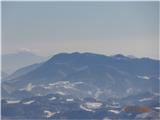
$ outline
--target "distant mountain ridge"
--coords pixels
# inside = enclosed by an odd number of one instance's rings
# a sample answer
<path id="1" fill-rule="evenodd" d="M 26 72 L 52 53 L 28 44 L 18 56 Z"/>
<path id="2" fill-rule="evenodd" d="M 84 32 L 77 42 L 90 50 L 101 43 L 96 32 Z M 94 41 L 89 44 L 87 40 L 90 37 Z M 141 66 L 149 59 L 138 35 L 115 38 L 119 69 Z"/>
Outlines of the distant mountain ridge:
<path id="1" fill-rule="evenodd" d="M 13 73 L 14 71 L 19 69 L 25 66 L 26 66 L 36 63 L 44 61 L 46 58 L 35 54 L 29 51 L 18 51 L 20 52 L 6 54 L 2 55 L 2 71 L 3 71 L 9 74 Z"/>

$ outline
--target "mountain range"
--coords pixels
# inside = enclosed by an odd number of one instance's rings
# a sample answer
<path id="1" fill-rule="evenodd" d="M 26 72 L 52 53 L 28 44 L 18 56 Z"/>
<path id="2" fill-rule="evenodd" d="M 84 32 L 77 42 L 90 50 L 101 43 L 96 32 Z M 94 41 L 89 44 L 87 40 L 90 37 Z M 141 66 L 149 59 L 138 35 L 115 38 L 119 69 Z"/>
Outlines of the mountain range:
<path id="1" fill-rule="evenodd" d="M 119 105 L 123 106 L 122 108 L 127 105 L 140 105 L 139 103 L 145 102 L 146 98 L 150 97 L 154 99 L 146 99 L 150 101 L 143 104 L 150 106 L 159 107 L 159 103 L 157 99 L 159 95 L 159 83 L 160 79 L 159 72 L 159 65 L 160 61 L 148 58 L 140 58 L 130 57 L 119 54 L 113 56 L 109 56 L 91 53 L 80 53 L 76 52 L 74 53 L 62 53 L 55 55 L 46 61 L 37 64 L 33 64 L 29 66 L 24 67 L 16 71 L 12 74 L 4 79 L 2 83 L 2 97 L 4 104 L 4 111 L 8 108 L 19 110 L 15 107 L 11 108 L 12 104 L 20 106 L 26 109 L 23 104 L 20 104 L 25 100 L 31 99 L 30 101 L 34 100 L 38 98 L 43 98 L 42 101 L 33 105 L 39 105 L 40 109 L 43 110 L 47 109 L 44 114 L 47 114 L 53 116 L 57 113 L 57 119 L 68 118 L 74 118 L 68 109 L 65 111 L 61 111 L 61 107 L 65 107 L 63 106 L 66 105 L 72 109 L 73 108 L 72 112 L 76 115 L 80 113 L 82 109 L 88 112 L 84 112 L 84 118 L 89 118 L 95 116 L 95 118 L 102 118 L 106 116 L 104 113 L 104 105 L 108 105 L 112 104 L 116 101 Z M 62 106 L 56 106 L 50 107 L 48 102 L 44 105 L 43 99 L 47 99 L 49 94 L 55 94 L 62 97 L 68 96 L 71 101 L 74 99 L 74 104 L 68 106 L 68 102 L 62 101 Z M 103 107 L 94 114 L 92 110 L 84 106 L 89 105 L 84 102 L 86 99 L 90 101 L 99 102 L 94 104 L 89 104 L 91 107 L 100 105 L 101 102 Z M 10 104 L 6 101 L 19 101 L 18 103 L 14 103 Z M 126 116 L 124 113 L 119 116 L 118 114 L 119 118 Z M 11 117 L 9 112 L 6 116 L 2 108 L 2 113 L 4 113 L 6 118 L 8 114 Z M 49 111 L 56 109 L 53 114 Z M 37 114 L 42 114 L 38 109 Z M 33 108 L 28 103 L 29 107 L 28 109 Z M 116 110 L 112 109 L 111 111 L 116 113 Z M 154 109 L 151 113 L 156 112 Z M 111 104 L 107 102 L 112 101 Z M 50 103 L 55 105 L 56 103 Z M 96 117 L 97 114 L 100 117 Z M 17 114 L 13 113 L 15 116 Z M 135 118 L 137 114 L 133 117 Z M 76 106 L 80 106 L 77 108 Z M 138 101 L 141 100 L 142 102 Z M 44 116 L 40 117 L 43 118 Z"/>

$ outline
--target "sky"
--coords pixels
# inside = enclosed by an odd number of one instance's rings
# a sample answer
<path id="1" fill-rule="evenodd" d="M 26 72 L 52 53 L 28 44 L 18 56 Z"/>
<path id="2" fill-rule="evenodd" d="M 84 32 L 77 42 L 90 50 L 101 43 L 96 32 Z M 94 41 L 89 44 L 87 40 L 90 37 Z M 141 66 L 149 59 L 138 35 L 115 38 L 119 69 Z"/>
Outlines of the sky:
<path id="1" fill-rule="evenodd" d="M 158 58 L 158 38 L 159 30 L 158 32 L 159 22 L 159 6 L 158 2 L 2 2 L 2 54 L 12 53 L 21 50 L 28 50 L 36 53 L 43 56 L 53 55 L 57 53 L 64 52 L 88 52 L 99 53 L 109 55 L 117 54 L 132 55 L 139 57 L 145 57 Z"/>

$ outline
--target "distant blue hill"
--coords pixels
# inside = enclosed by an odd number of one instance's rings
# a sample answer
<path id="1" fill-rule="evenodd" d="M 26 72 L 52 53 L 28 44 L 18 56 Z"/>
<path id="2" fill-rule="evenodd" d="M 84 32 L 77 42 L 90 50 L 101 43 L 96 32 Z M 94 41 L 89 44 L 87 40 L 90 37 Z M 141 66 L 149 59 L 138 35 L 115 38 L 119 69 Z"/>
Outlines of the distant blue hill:
<path id="1" fill-rule="evenodd" d="M 23 67 L 26 66 L 36 63 L 44 61 L 46 58 L 35 54 L 31 52 L 27 51 L 18 51 L 20 52 L 6 54 L 2 55 L 2 71 L 7 73 L 10 74 Z"/>

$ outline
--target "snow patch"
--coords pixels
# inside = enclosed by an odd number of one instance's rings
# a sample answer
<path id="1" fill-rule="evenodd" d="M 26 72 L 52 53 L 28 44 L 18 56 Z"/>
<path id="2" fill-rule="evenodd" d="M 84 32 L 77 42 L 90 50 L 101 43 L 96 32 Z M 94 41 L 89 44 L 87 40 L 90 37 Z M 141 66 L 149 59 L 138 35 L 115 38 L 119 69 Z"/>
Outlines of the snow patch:
<path id="1" fill-rule="evenodd" d="M 56 98 L 57 97 L 53 97 L 48 100 L 55 100 Z"/>
<path id="2" fill-rule="evenodd" d="M 143 79 L 148 80 L 151 79 L 147 76 L 137 76 L 137 77 Z"/>
<path id="3" fill-rule="evenodd" d="M 136 119 L 144 119 L 149 116 L 150 116 L 150 113 L 144 113 L 136 115 Z"/>
<path id="4" fill-rule="evenodd" d="M 114 109 L 120 108 L 120 105 L 106 105 L 107 108 L 116 108 Z"/>
<path id="5" fill-rule="evenodd" d="M 88 102 L 84 104 L 86 105 L 85 106 L 90 109 L 97 109 L 101 107 L 102 105 L 102 103 L 98 102 Z"/>
<path id="6" fill-rule="evenodd" d="M 56 114 L 56 112 L 52 112 L 47 110 L 44 110 L 44 114 L 45 113 L 47 118 L 49 118 Z"/>
<path id="7" fill-rule="evenodd" d="M 53 86 L 57 84 L 54 83 L 50 83 L 49 86 Z"/>
<path id="8" fill-rule="evenodd" d="M 85 106 L 81 105 L 80 104 L 80 108 L 86 111 L 93 112 L 92 109 L 86 108 Z"/>
<path id="9" fill-rule="evenodd" d="M 159 96 L 160 96 L 160 93 L 153 93 L 154 95 Z"/>
<path id="10" fill-rule="evenodd" d="M 32 90 L 34 86 L 33 87 L 32 83 L 30 83 L 26 86 L 25 90 L 30 92 Z"/>
<path id="11" fill-rule="evenodd" d="M 14 101 L 10 100 L 12 101 L 7 101 L 8 104 L 12 104 L 19 103 L 21 101 L 19 100 L 12 100 Z"/>
<path id="12" fill-rule="evenodd" d="M 151 98 L 145 98 L 138 100 L 141 102 L 145 101 L 149 101 L 153 99 Z"/>
<path id="13" fill-rule="evenodd" d="M 108 111 L 113 113 L 118 114 L 121 112 L 117 110 L 108 110 Z"/>
<path id="14" fill-rule="evenodd" d="M 60 91 L 56 92 L 56 93 L 61 95 L 65 95 L 65 93 Z"/>
<path id="15" fill-rule="evenodd" d="M 66 89 L 72 89 L 74 86 L 75 85 L 69 84 L 65 84 L 64 87 Z"/>
<path id="16" fill-rule="evenodd" d="M 59 82 L 50 83 L 49 86 L 53 86 L 60 85 L 69 84 L 71 82 L 67 81 L 57 81 Z"/>
<path id="17" fill-rule="evenodd" d="M 155 109 L 160 110 L 160 107 L 155 107 Z"/>
<path id="18" fill-rule="evenodd" d="M 88 91 L 86 92 L 90 95 L 92 95 L 92 91 Z"/>
<path id="19" fill-rule="evenodd" d="M 52 87 L 50 86 L 46 86 L 43 88 L 50 90 L 48 89 L 52 89 Z"/>
<path id="20" fill-rule="evenodd" d="M 84 82 L 74 82 L 74 85 L 84 84 Z"/>
<path id="21" fill-rule="evenodd" d="M 23 88 L 19 89 L 19 91 L 23 91 L 27 89 L 26 88 Z"/>
<path id="22" fill-rule="evenodd" d="M 73 98 L 69 98 L 65 100 L 68 102 L 71 102 L 75 100 Z"/>
<path id="23" fill-rule="evenodd" d="M 29 100 L 31 101 L 24 102 L 23 104 L 27 104 L 27 105 L 32 103 L 36 101 L 33 100 Z"/>
<path id="24" fill-rule="evenodd" d="M 130 88 L 126 90 L 127 94 L 133 94 L 134 92 L 133 88 Z"/>

